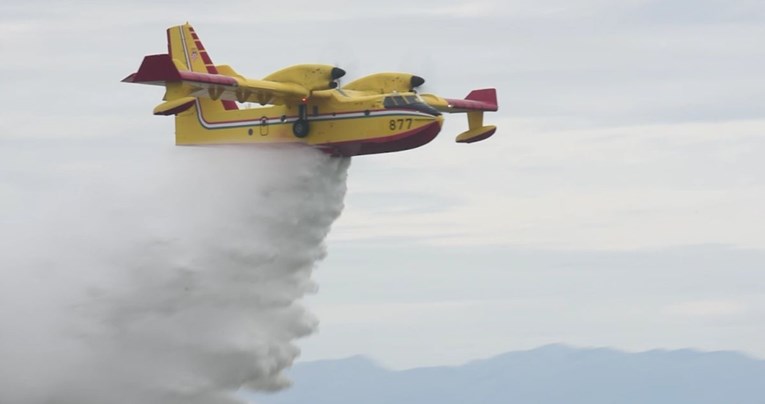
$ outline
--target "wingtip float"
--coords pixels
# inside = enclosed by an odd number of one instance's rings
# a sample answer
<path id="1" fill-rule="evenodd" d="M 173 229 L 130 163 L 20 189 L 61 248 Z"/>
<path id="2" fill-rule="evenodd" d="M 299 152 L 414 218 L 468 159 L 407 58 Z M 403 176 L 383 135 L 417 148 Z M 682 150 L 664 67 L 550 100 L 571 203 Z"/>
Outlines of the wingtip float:
<path id="1" fill-rule="evenodd" d="M 429 143 L 441 131 L 444 113 L 467 113 L 469 129 L 456 137 L 458 143 L 471 143 L 487 139 L 496 132 L 496 126 L 483 124 L 483 112 L 498 110 L 496 89 L 473 90 L 465 99 L 450 99 L 431 94 L 418 94 L 415 89 L 426 82 L 422 77 L 405 73 L 377 73 L 359 79 L 340 87 L 337 80 L 345 75 L 345 71 L 332 65 L 308 64 L 292 66 L 273 73 L 260 80 L 247 78 L 235 72 L 230 66 L 214 64 L 193 28 L 188 23 L 167 29 L 168 53 L 146 56 L 137 72 L 126 77 L 123 82 L 165 86 L 164 102 L 154 108 L 154 115 L 176 115 L 176 145 L 189 145 L 273 143 L 302 143 L 312 145 L 336 155 L 351 156 L 408 150 Z M 259 103 L 261 107 L 240 109 L 237 103 Z"/>

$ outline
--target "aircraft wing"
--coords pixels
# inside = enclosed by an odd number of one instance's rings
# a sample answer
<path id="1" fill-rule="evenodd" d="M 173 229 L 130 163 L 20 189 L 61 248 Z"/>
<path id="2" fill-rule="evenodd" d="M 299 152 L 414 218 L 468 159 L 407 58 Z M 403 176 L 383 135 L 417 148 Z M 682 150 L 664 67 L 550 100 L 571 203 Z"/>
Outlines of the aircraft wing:
<path id="1" fill-rule="evenodd" d="M 433 107 L 442 112 L 449 113 L 457 113 L 475 111 L 497 111 L 498 107 L 496 93 L 495 89 L 491 88 L 471 91 L 464 99 L 457 99 L 443 98 L 434 94 L 421 94 L 421 98 L 428 104 Z"/>
<path id="2" fill-rule="evenodd" d="M 497 97 L 495 88 L 472 90 L 464 99 L 453 99 L 445 98 L 432 94 L 422 94 L 421 97 L 425 103 L 442 112 L 449 113 L 467 113 L 469 126 L 469 130 L 464 132 L 457 136 L 456 141 L 460 143 L 472 143 L 487 139 L 494 134 L 496 130 L 496 125 L 483 125 L 483 115 L 485 111 L 498 111 Z"/>
<path id="3" fill-rule="evenodd" d="M 295 104 L 315 90 L 330 88 L 336 79 L 344 73 L 341 69 L 323 65 L 297 65 L 272 74 L 262 80 L 250 79 L 237 74 L 230 66 L 216 66 L 219 74 L 196 72 L 186 70 L 182 62 L 174 60 L 167 54 L 145 56 L 138 71 L 125 78 L 122 82 L 167 86 L 168 90 L 165 99 L 169 101 L 186 97 L 208 97 L 215 100 L 226 100 L 242 102 L 256 102 L 262 104 Z"/>

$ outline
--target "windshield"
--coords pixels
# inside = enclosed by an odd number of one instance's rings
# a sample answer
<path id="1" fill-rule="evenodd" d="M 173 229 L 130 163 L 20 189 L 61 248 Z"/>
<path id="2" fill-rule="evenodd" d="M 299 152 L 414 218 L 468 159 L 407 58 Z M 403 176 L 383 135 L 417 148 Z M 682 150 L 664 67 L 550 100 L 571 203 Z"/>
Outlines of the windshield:
<path id="1" fill-rule="evenodd" d="M 423 102 L 415 95 L 407 95 L 405 96 L 397 95 L 395 96 L 389 96 L 384 99 L 384 106 L 387 108 L 392 108 L 404 106 Z"/>
<path id="2" fill-rule="evenodd" d="M 415 110 L 433 115 L 440 115 L 440 112 L 425 103 L 416 95 L 407 95 L 403 96 L 399 95 L 385 97 L 383 104 L 386 109 L 404 109 Z"/>

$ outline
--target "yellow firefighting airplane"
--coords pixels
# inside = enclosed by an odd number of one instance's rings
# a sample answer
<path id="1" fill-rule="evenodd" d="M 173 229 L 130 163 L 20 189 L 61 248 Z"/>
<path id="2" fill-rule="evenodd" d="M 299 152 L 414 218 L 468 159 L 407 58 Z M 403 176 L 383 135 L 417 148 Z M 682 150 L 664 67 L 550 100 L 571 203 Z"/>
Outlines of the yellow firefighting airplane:
<path id="1" fill-rule="evenodd" d="M 399 151 L 419 147 L 429 142 L 440 132 L 443 121 L 442 113 L 466 112 L 470 129 L 456 137 L 458 143 L 471 143 L 486 139 L 495 133 L 496 127 L 483 125 L 483 112 L 498 110 L 495 89 L 474 90 L 464 99 L 449 99 L 430 94 L 418 94 L 415 89 L 425 82 L 421 77 L 404 73 L 381 73 L 369 75 L 338 88 L 338 81 L 346 72 L 330 65 L 310 64 L 291 66 L 271 74 L 260 80 L 245 78 L 226 65 L 214 65 L 193 28 L 188 23 L 167 29 L 168 54 L 146 56 L 137 72 L 128 76 L 123 82 L 157 85 L 166 87 L 164 102 L 154 108 L 154 115 L 176 115 L 176 145 L 279 143 L 303 143 L 315 146 L 335 155 L 349 156 Z M 262 107 L 239 109 L 237 103 L 259 103 Z"/>

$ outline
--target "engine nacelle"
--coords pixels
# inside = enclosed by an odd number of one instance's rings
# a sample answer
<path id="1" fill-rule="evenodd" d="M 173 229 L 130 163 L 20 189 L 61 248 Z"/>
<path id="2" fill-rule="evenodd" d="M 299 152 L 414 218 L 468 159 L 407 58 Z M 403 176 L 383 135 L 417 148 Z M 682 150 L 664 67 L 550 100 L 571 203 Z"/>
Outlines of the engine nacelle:
<path id="1" fill-rule="evenodd" d="M 360 78 L 348 84 L 343 86 L 343 89 L 361 91 L 371 91 L 383 94 L 398 92 L 411 92 L 415 88 L 423 84 L 425 80 L 418 76 L 406 73 L 377 73 Z"/>
<path id="2" fill-rule="evenodd" d="M 285 83 L 292 83 L 300 85 L 310 91 L 326 90 L 337 87 L 336 80 L 345 75 L 345 71 L 339 68 L 329 65 L 309 64 L 291 66 L 278 71 L 266 76 L 263 80 Z"/>

